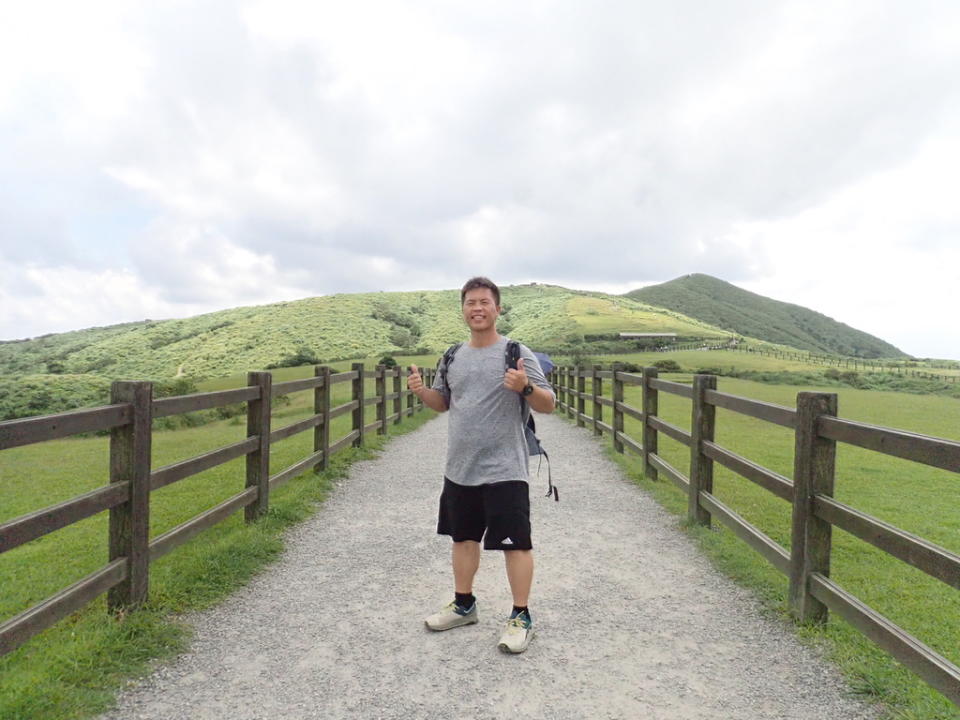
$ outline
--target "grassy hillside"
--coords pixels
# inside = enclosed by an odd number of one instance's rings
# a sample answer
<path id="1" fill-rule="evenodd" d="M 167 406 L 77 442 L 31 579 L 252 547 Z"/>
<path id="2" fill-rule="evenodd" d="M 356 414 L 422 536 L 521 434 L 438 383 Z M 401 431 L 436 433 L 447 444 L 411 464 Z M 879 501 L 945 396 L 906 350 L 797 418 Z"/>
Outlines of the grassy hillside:
<path id="1" fill-rule="evenodd" d="M 903 352 L 885 341 L 836 321 L 820 313 L 795 305 L 778 301 L 740 289 L 729 283 L 707 275 L 693 273 L 659 285 L 646 287 L 630 292 L 626 296 L 654 305 L 664 307 L 729 331 L 774 343 L 814 352 L 869 358 L 890 357 L 906 357 Z"/>
<path id="2" fill-rule="evenodd" d="M 0 344 L 0 375 L 90 375 L 103 378 L 141 378 L 168 379 L 180 376 L 207 379 L 249 370 L 423 350 L 437 353 L 464 336 L 465 329 L 459 313 L 459 291 L 373 293 L 325 296 L 261 306 L 237 308 L 179 320 L 150 321 Z M 501 330 L 530 345 L 555 346 L 582 340 L 584 334 L 656 330 L 690 336 L 720 336 L 724 333 L 704 323 L 630 299 L 540 285 L 504 287 Z"/>

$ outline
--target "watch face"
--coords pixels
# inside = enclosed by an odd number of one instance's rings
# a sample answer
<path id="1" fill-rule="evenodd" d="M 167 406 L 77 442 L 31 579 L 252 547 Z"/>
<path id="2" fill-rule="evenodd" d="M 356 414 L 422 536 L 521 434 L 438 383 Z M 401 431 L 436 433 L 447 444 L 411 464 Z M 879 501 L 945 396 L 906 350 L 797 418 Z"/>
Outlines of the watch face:
<path id="1" fill-rule="evenodd" d="M 524 387 L 523 391 L 523 395 L 526 396 L 532 394 L 533 390 L 534 389 L 532 384 L 529 384 Z"/>

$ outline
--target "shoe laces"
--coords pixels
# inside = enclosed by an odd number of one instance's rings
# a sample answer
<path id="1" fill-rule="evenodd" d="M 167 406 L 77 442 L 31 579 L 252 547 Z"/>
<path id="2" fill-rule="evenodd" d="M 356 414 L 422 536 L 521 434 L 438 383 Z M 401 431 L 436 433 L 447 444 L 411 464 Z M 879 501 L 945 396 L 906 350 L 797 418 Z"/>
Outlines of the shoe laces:
<path id="1" fill-rule="evenodd" d="M 521 614 L 511 618 L 507 622 L 507 631 L 511 633 L 528 630 L 532 623 L 527 617 Z"/>

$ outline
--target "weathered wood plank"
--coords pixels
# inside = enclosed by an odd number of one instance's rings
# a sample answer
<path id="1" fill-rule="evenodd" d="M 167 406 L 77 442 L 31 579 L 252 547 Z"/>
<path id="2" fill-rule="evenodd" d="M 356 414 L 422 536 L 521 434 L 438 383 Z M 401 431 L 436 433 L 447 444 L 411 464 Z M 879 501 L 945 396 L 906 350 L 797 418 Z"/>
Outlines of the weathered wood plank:
<path id="1" fill-rule="evenodd" d="M 308 430 L 315 428 L 323 423 L 323 417 L 319 415 L 314 415 L 303 420 L 295 422 L 277 429 L 270 432 L 270 440 L 271 444 Z"/>
<path id="2" fill-rule="evenodd" d="M 725 525 L 738 537 L 755 550 L 783 574 L 789 575 L 790 567 L 790 559 L 789 552 L 757 528 L 748 522 L 710 493 L 701 492 L 700 502 L 708 511 Z"/>
<path id="3" fill-rule="evenodd" d="M 656 468 L 658 472 L 663 472 L 678 488 L 687 493 L 689 486 L 689 480 L 679 471 L 658 455 L 652 453 L 648 453 L 649 462 Z"/>
<path id="4" fill-rule="evenodd" d="M 355 441 L 358 436 L 357 431 L 352 431 L 343 438 L 330 446 L 330 456 L 334 455 L 337 452 L 351 445 Z"/>
<path id="5" fill-rule="evenodd" d="M 613 426 L 609 424 L 599 421 L 597 421 L 596 425 L 600 432 L 612 435 L 614 431 Z"/>
<path id="6" fill-rule="evenodd" d="M 643 456 L 643 447 L 635 440 L 621 431 L 617 436 L 620 441 L 623 445 L 639 455 Z"/>
<path id="7" fill-rule="evenodd" d="M 657 378 L 650 378 L 651 387 L 658 390 L 688 398 L 692 398 L 693 391 L 691 386 L 671 381 L 664 380 Z"/>
<path id="8" fill-rule="evenodd" d="M 934 577 L 955 588 L 960 590 L 960 555 L 839 502 L 829 496 L 817 495 L 813 499 L 813 511 L 815 515 Z"/>
<path id="9" fill-rule="evenodd" d="M 166 486 L 183 479 L 220 465 L 253 452 L 259 447 L 259 438 L 252 437 L 193 458 L 159 468 L 151 473 L 150 486 L 152 492 Z"/>
<path id="10" fill-rule="evenodd" d="M 364 412 L 366 405 L 364 398 L 364 379 L 365 375 L 363 363 L 352 363 L 352 369 L 356 377 L 352 382 L 352 393 L 351 398 L 356 404 L 354 411 L 353 409 L 351 431 L 357 433 L 353 442 L 353 447 L 361 447 L 364 443 L 364 437 L 366 429 L 364 423 Z"/>
<path id="11" fill-rule="evenodd" d="M 303 459 L 276 474 L 270 478 L 270 485 L 272 490 L 282 485 L 291 479 L 313 468 L 322 458 L 322 451 L 315 452 Z"/>
<path id="12" fill-rule="evenodd" d="M 619 372 L 618 377 L 622 378 L 622 380 L 625 384 L 634 385 L 643 385 L 643 378 L 642 374 L 638 374 L 623 372 Z"/>
<path id="13" fill-rule="evenodd" d="M 600 370 L 597 372 L 597 376 L 603 379 L 613 379 L 614 376 L 613 371 L 604 370 Z"/>
<path id="14" fill-rule="evenodd" d="M 107 603 L 111 610 L 136 607 L 147 600 L 149 580 L 149 552 L 150 478 L 152 431 L 152 382 L 113 382 L 111 388 L 111 403 L 130 403 L 132 410 L 131 423 L 111 429 L 110 446 L 110 484 L 123 484 L 129 487 L 128 500 L 124 503 L 111 507 L 109 513 L 109 562 L 125 557 L 127 566 L 124 582 L 109 589 Z"/>
<path id="15" fill-rule="evenodd" d="M 598 397 L 598 403 L 604 407 L 614 408 L 615 401 L 613 399 L 604 397 Z"/>
<path id="16" fill-rule="evenodd" d="M 21 646 L 34 636 L 88 604 L 97 597 L 124 581 L 127 575 L 127 559 L 122 557 L 114 560 L 104 567 L 90 574 L 62 591 L 3 623 L 0 627 L 0 656 L 7 654 Z"/>
<path id="17" fill-rule="evenodd" d="M 622 402 L 618 402 L 615 407 L 626 415 L 642 422 L 644 419 L 644 415 L 642 411 L 634 407 Z"/>
<path id="18" fill-rule="evenodd" d="M 802 392 L 797 395 L 798 418 L 795 433 L 794 476 L 794 491 L 791 538 L 791 566 L 789 592 L 790 612 L 801 622 L 825 622 L 827 618 L 827 607 L 809 592 L 809 576 L 814 573 L 829 577 L 832 534 L 832 525 L 812 513 L 812 500 L 818 494 L 833 496 L 836 447 L 835 441 L 818 436 L 817 429 L 824 418 L 837 414 L 837 394 Z"/>
<path id="19" fill-rule="evenodd" d="M 258 490 L 258 486 L 250 486 L 232 497 L 170 530 L 151 541 L 149 554 L 151 563 L 162 557 L 178 546 L 185 543 L 203 531 L 219 523 L 240 509 L 255 503 Z"/>
<path id="20" fill-rule="evenodd" d="M 157 399 L 153 401 L 153 417 L 155 418 L 219 407 L 235 403 L 247 402 L 259 398 L 260 387 L 244 387 L 236 389 Z"/>
<path id="21" fill-rule="evenodd" d="M 257 487 L 258 491 L 255 502 L 246 505 L 244 512 L 246 522 L 252 522 L 269 511 L 269 477 L 271 421 L 272 375 L 267 372 L 249 372 L 247 385 L 260 387 L 260 398 L 249 402 L 247 408 L 247 437 L 259 438 L 258 447 L 246 456 L 246 479 L 245 484 L 246 488 Z"/>
<path id="22" fill-rule="evenodd" d="M 715 406 L 792 429 L 796 428 L 796 421 L 797 413 L 795 409 L 783 406 L 724 393 L 712 389 L 705 393 L 705 401 Z"/>
<path id="23" fill-rule="evenodd" d="M 707 527 L 711 524 L 710 514 L 700 503 L 700 493 L 712 494 L 713 490 L 713 460 L 703 452 L 703 442 L 713 442 L 715 429 L 715 408 L 704 401 L 704 392 L 716 388 L 716 375 L 697 374 L 694 378 L 691 409 L 690 458 L 690 485 L 688 493 L 688 521 Z"/>
<path id="24" fill-rule="evenodd" d="M 331 373 L 330 380 L 331 385 L 343 383 L 347 382 L 351 382 L 356 379 L 356 371 L 352 370 L 339 373 Z"/>
<path id="25" fill-rule="evenodd" d="M 351 401 L 332 409 L 329 414 L 331 420 L 342 415 L 347 414 L 356 409 L 358 405 L 357 401 Z"/>
<path id="26" fill-rule="evenodd" d="M 373 395 L 365 398 L 363 403 L 364 407 L 375 406 L 379 409 L 382 405 L 382 398 L 376 395 Z"/>
<path id="27" fill-rule="evenodd" d="M 647 424 L 656 430 L 689 447 L 691 443 L 691 435 L 690 433 L 655 416 L 651 416 L 647 418 Z"/>
<path id="28" fill-rule="evenodd" d="M 793 501 L 793 483 L 787 478 L 755 463 L 712 442 L 705 442 L 703 446 L 704 452 L 710 458 L 745 478 L 766 489 L 775 495 L 789 502 Z"/>
<path id="29" fill-rule="evenodd" d="M 316 376 L 312 376 L 307 378 L 292 380 L 273 384 L 272 389 L 274 395 L 284 394 L 288 394 L 317 388 L 322 382 L 322 378 Z"/>
<path id="30" fill-rule="evenodd" d="M 332 418 L 331 411 L 331 369 L 327 366 L 315 366 L 315 376 L 320 377 L 321 383 L 315 390 L 314 401 L 314 413 L 324 419 L 322 423 L 315 428 L 314 435 L 314 453 L 321 453 L 321 460 L 315 468 L 318 472 L 329 468 L 330 427 Z"/>
<path id="31" fill-rule="evenodd" d="M 129 485 L 122 483 L 98 488 L 82 495 L 63 502 L 11 520 L 0 525 L 0 554 L 50 533 L 128 501 L 129 497 Z"/>
<path id="32" fill-rule="evenodd" d="M 624 445 L 619 439 L 624 429 L 624 421 L 622 408 L 621 408 L 624 397 L 624 386 L 622 381 L 619 377 L 619 372 L 620 365 L 615 362 L 613 376 L 613 391 L 611 404 L 613 408 L 613 446 L 615 451 L 621 454 L 624 454 Z"/>
<path id="33" fill-rule="evenodd" d="M 381 425 L 381 420 L 374 420 L 374 421 L 363 426 L 363 433 L 366 434 L 376 431 Z"/>
<path id="34" fill-rule="evenodd" d="M 960 443 L 944 439 L 832 417 L 822 419 L 818 429 L 821 437 L 843 442 L 897 457 L 955 472 L 960 472 Z"/>
<path id="35" fill-rule="evenodd" d="M 810 590 L 816 599 L 848 622 L 954 703 L 960 706 L 960 668 L 845 590 L 820 573 L 813 573 L 810 577 Z"/>
<path id="36" fill-rule="evenodd" d="M 114 428 L 130 423 L 132 416 L 132 409 L 129 404 L 122 403 L 97 408 L 0 422 L 0 450 L 66 437 L 79 433 L 100 431 Z"/>
<path id="37" fill-rule="evenodd" d="M 601 436 L 602 432 L 600 425 L 603 418 L 603 406 L 600 402 L 603 390 L 602 380 L 599 378 L 600 368 L 599 364 L 592 367 L 592 388 L 591 392 L 592 400 L 592 423 L 594 436 Z"/>
<path id="38" fill-rule="evenodd" d="M 644 450 L 644 468 L 646 477 L 652 481 L 657 481 L 658 477 L 656 466 L 652 464 L 650 457 L 658 453 L 658 433 L 651 423 L 651 419 L 658 415 L 658 390 L 651 385 L 652 381 L 657 379 L 658 372 L 657 368 L 645 367 L 643 371 L 642 394 L 643 411 L 644 417 L 642 443 Z"/>

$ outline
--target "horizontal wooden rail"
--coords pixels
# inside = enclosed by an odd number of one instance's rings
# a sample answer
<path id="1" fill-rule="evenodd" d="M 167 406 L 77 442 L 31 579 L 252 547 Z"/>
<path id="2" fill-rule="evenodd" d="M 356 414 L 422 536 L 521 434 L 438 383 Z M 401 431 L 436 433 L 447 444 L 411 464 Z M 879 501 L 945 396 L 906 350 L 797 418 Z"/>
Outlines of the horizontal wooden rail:
<path id="1" fill-rule="evenodd" d="M 343 438 L 330 446 L 329 451 L 331 456 L 342 449 L 348 446 L 359 437 L 359 431 L 353 431 Z"/>
<path id="2" fill-rule="evenodd" d="M 654 453 L 651 453 L 647 456 L 650 463 L 659 471 L 667 475 L 675 485 L 685 492 L 689 490 L 689 479 L 676 469 L 660 456 Z"/>
<path id="3" fill-rule="evenodd" d="M 745 478 L 766 489 L 775 495 L 787 501 L 792 502 L 794 494 L 792 481 L 783 476 L 757 464 L 710 441 L 706 441 L 702 445 L 704 454 L 708 457 Z"/>
<path id="4" fill-rule="evenodd" d="M 598 378 L 605 379 L 613 379 L 614 375 L 613 371 L 598 371 L 596 375 Z"/>
<path id="5" fill-rule="evenodd" d="M 363 404 L 366 408 L 366 406 L 371 406 L 378 405 L 382 403 L 382 397 L 375 395 L 368 397 L 364 398 Z"/>
<path id="6" fill-rule="evenodd" d="M 774 404 L 742 397 L 707 389 L 704 394 L 704 401 L 715 406 L 792 429 L 796 427 L 797 411 L 794 409 Z"/>
<path id="7" fill-rule="evenodd" d="M 324 420 L 323 415 L 314 415 L 304 419 L 271 431 L 270 436 L 270 440 L 271 444 L 316 427 L 323 424 Z"/>
<path id="8" fill-rule="evenodd" d="M 123 403 L 91 409 L 79 410 L 62 413 L 0 422 L 0 450 L 66 437 L 80 433 L 101 431 L 129 424 L 132 418 L 131 404 Z"/>
<path id="9" fill-rule="evenodd" d="M 819 428 L 819 433 L 822 437 L 854 445 L 893 456 L 960 473 L 960 443 L 944 439 L 926 436 L 843 419 L 830 417 L 822 419 Z"/>
<path id="10" fill-rule="evenodd" d="M 288 394 L 316 388 L 323 385 L 323 376 L 313 376 L 308 378 L 286 381 L 272 384 L 272 392 L 275 394 Z"/>
<path id="11" fill-rule="evenodd" d="M 354 400 L 331 409 L 329 415 L 331 420 L 342 415 L 349 413 L 358 407 L 358 401 Z"/>
<path id="12" fill-rule="evenodd" d="M 0 553 L 6 552 L 14 548 L 125 502 L 129 499 L 129 486 L 124 483 L 116 483 L 93 490 L 80 496 L 12 520 L 0 525 Z"/>
<path id="13" fill-rule="evenodd" d="M 395 413 L 386 417 L 386 422 L 390 423 L 395 422 L 400 416 L 401 418 L 402 413 Z"/>
<path id="14" fill-rule="evenodd" d="M 616 439 L 620 441 L 623 445 L 639 455 L 643 455 L 643 449 L 642 445 L 624 433 L 618 432 L 616 435 Z"/>
<path id="15" fill-rule="evenodd" d="M 960 668 L 843 589 L 828 578 L 818 573 L 810 575 L 810 591 L 813 596 L 856 628 L 883 649 L 956 704 L 960 706 Z"/>
<path id="16" fill-rule="evenodd" d="M 153 417 L 156 418 L 220 407 L 230 404 L 246 402 L 258 399 L 260 395 L 260 388 L 256 386 L 234 389 L 158 399 L 153 401 Z"/>
<path id="17" fill-rule="evenodd" d="M 381 427 L 382 427 L 382 420 L 376 420 L 363 426 L 363 433 L 369 433 L 374 431 Z"/>
<path id="18" fill-rule="evenodd" d="M 217 524 L 245 506 L 254 502 L 257 498 L 259 490 L 255 485 L 247 488 L 214 507 L 200 514 L 152 540 L 149 545 L 150 562 L 152 562 L 162 557 L 178 546 L 188 541 L 201 532 Z"/>
<path id="19" fill-rule="evenodd" d="M 209 452 L 202 455 L 157 469 L 151 473 L 150 482 L 151 492 L 178 481 L 251 453 L 255 451 L 259 445 L 259 441 L 255 436 Z"/>
<path id="20" fill-rule="evenodd" d="M 654 389 L 688 398 L 692 398 L 692 387 L 684 384 L 671 381 L 664 380 L 657 378 L 648 378 L 649 385 Z"/>
<path id="21" fill-rule="evenodd" d="M 643 377 L 642 375 L 624 372 L 618 372 L 616 375 L 616 379 L 620 380 L 626 384 L 633 385 L 643 385 Z"/>
<path id="22" fill-rule="evenodd" d="M 299 475 L 317 465 L 323 458 L 324 454 L 324 450 L 319 450 L 276 474 L 270 477 L 269 481 L 271 490 L 282 485 L 291 479 Z"/>
<path id="23" fill-rule="evenodd" d="M 790 556 L 789 552 L 710 493 L 701 490 L 698 498 L 700 503 L 710 512 L 712 517 L 716 517 L 736 535 L 766 559 L 784 575 L 790 575 Z"/>
<path id="24" fill-rule="evenodd" d="M 824 495 L 816 495 L 813 500 L 813 514 L 842 529 L 955 588 L 960 589 L 960 556 L 944 548 L 859 511 Z"/>
<path id="25" fill-rule="evenodd" d="M 596 426 L 604 433 L 612 435 L 613 433 L 613 429 L 612 425 L 605 423 L 601 421 L 597 421 Z"/>
<path id="26" fill-rule="evenodd" d="M 614 402 L 612 399 L 603 397 L 597 397 L 596 401 L 602 406 L 607 407 L 614 408 Z"/>
<path id="27" fill-rule="evenodd" d="M 647 419 L 648 425 L 677 441 L 688 446 L 691 444 L 691 434 L 684 430 L 665 421 L 658 417 L 652 416 Z"/>
<path id="28" fill-rule="evenodd" d="M 0 627 L 0 655 L 4 655 L 18 648 L 36 634 L 52 626 L 62 619 L 82 608 L 94 599 L 125 580 L 127 575 L 127 558 L 121 557 L 87 576 L 51 597 L 3 623 Z"/>
<path id="29" fill-rule="evenodd" d="M 356 379 L 357 375 L 356 371 L 346 371 L 344 372 L 331 374 L 330 379 L 331 385 L 349 382 Z"/>
<path id="30" fill-rule="evenodd" d="M 640 410 L 622 402 L 617 402 L 614 406 L 615 409 L 621 411 L 626 415 L 642 422 L 644 419 L 644 413 Z"/>

